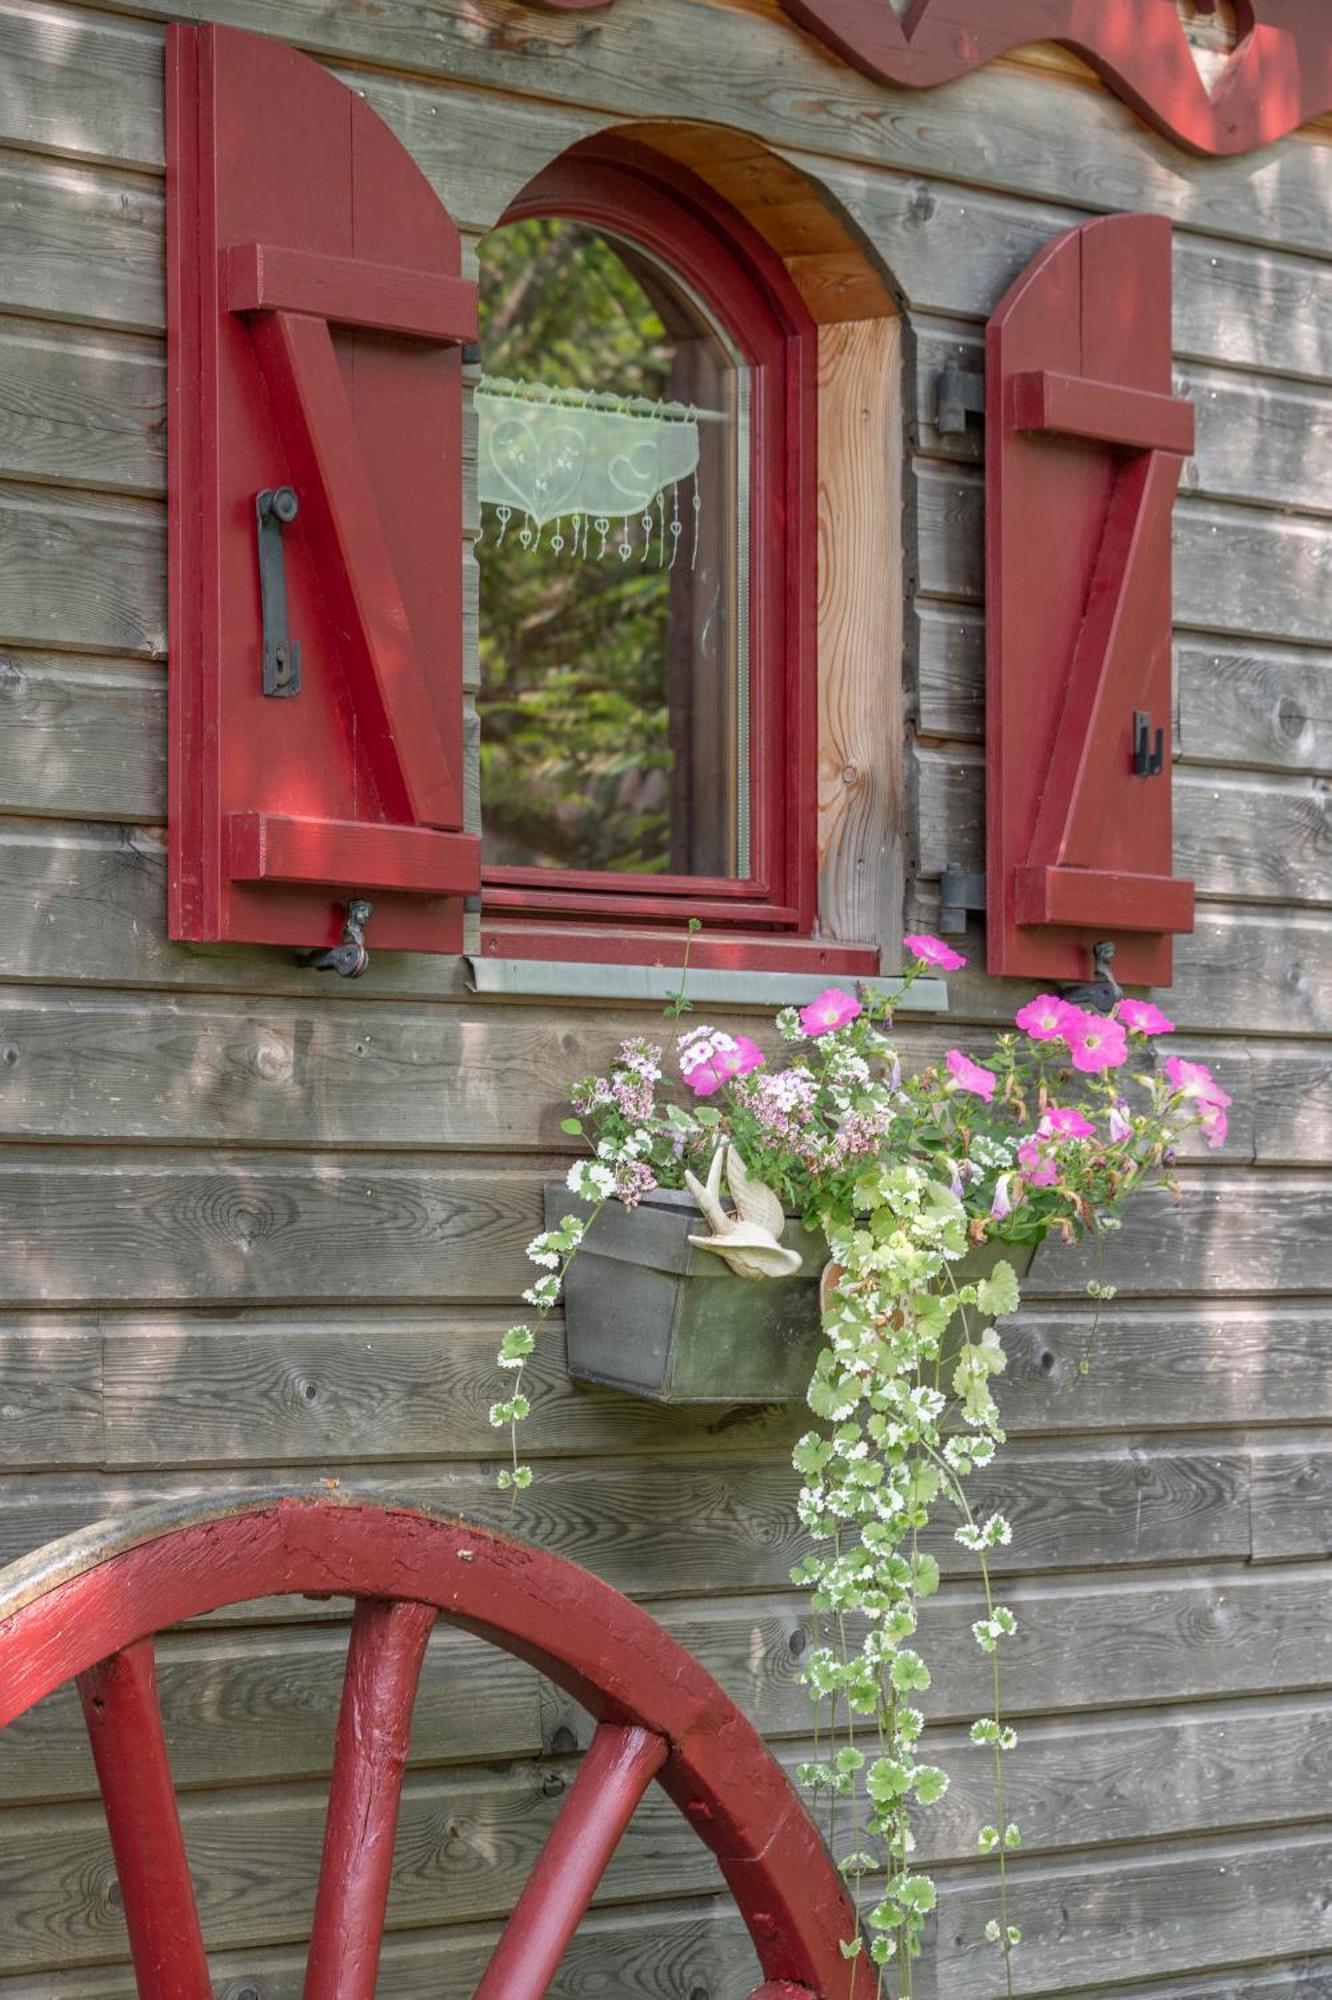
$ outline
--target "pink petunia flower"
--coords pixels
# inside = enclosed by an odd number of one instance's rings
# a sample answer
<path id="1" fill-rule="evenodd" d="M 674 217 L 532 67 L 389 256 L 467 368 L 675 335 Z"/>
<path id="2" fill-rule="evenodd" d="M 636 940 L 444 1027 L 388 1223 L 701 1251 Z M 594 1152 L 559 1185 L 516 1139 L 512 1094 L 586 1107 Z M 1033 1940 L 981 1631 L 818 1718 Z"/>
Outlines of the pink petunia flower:
<path id="1" fill-rule="evenodd" d="M 860 1002 L 840 988 L 833 987 L 826 990 L 799 1011 L 800 1024 L 806 1035 L 816 1037 L 841 1028 L 857 1018 L 863 1010 Z"/>
<path id="2" fill-rule="evenodd" d="M 989 1103 L 992 1099 L 998 1082 L 996 1074 L 975 1063 L 958 1049 L 947 1051 L 945 1061 L 956 1087 Z"/>
<path id="3" fill-rule="evenodd" d="M 1067 1021 L 1080 1019 L 1080 1011 L 1055 995 L 1042 994 L 1022 1008 L 1015 1015 L 1016 1025 L 1021 1028 L 1034 1040 L 1046 1041 L 1062 1037 Z"/>
<path id="4" fill-rule="evenodd" d="M 1154 1004 L 1131 998 L 1123 998 L 1118 1004 L 1115 1017 L 1130 1030 L 1148 1036 L 1155 1036 L 1174 1032 L 1175 1024 Z"/>
<path id="5" fill-rule="evenodd" d="M 966 959 L 943 940 L 931 934 L 908 934 L 902 942 L 919 962 L 947 971 L 957 970 L 966 965 Z"/>
<path id="6" fill-rule="evenodd" d="M 1232 1099 L 1216 1082 L 1207 1066 L 1177 1057 L 1166 1058 L 1164 1066 L 1165 1073 L 1174 1090 L 1180 1093 L 1188 1100 L 1224 1109 L 1231 1105 Z"/>
<path id="7" fill-rule="evenodd" d="M 1052 1185 L 1058 1179 L 1058 1166 L 1050 1146 L 1042 1144 L 1039 1137 L 1028 1137 L 1018 1145 L 1018 1158 L 1028 1180 L 1034 1186 L 1040 1187 Z"/>
<path id="8" fill-rule="evenodd" d="M 1206 1138 L 1210 1149 L 1218 1149 L 1225 1143 L 1228 1129 L 1227 1111 L 1218 1104 L 1204 1101 L 1199 1108 L 1199 1125 Z"/>
<path id="9" fill-rule="evenodd" d="M 1077 1108 L 1062 1108 L 1051 1106 L 1039 1121 L 1038 1136 L 1060 1138 L 1087 1138 L 1094 1135 L 1095 1127 Z"/>
<path id="10" fill-rule="evenodd" d="M 1121 1143 L 1133 1137 L 1133 1127 L 1128 1112 L 1128 1106 L 1120 1101 L 1110 1108 L 1108 1121 L 1111 1143 Z"/>
<path id="11" fill-rule="evenodd" d="M 762 1065 L 766 1059 L 762 1050 L 747 1036 L 737 1036 L 730 1049 L 719 1051 L 714 1058 L 714 1066 L 723 1077 L 732 1078 L 743 1077 Z"/>
<path id="12" fill-rule="evenodd" d="M 1063 1032 L 1071 1052 L 1074 1067 L 1083 1073 L 1098 1074 L 1108 1069 L 1120 1067 L 1126 1062 L 1128 1053 L 1125 1029 L 1115 1020 L 1093 1014 L 1081 1014 L 1077 1021 L 1069 1023 Z"/>

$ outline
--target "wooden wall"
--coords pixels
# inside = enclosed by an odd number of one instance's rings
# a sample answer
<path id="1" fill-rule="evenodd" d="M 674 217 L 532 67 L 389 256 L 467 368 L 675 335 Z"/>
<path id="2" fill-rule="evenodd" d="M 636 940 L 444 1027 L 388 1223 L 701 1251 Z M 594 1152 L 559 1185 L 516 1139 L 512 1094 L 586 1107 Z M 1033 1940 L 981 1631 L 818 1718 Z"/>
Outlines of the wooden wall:
<path id="1" fill-rule="evenodd" d="M 1121 1295 L 1094 1325 L 1083 1292 L 1090 1254 L 1051 1257 L 1010 1340 L 1007 1416 L 1016 1443 L 997 1486 L 1016 1521 L 1010 1596 L 1023 1619 L 1008 1696 L 1025 1738 L 1011 1775 L 1028 1846 L 1015 1871 L 1024 1995 L 1115 1993 L 1122 2000 L 1323 2000 L 1332 1993 L 1330 1501 L 1332 1490 L 1332 867 L 1332 291 L 1329 135 L 1309 134 L 1247 161 L 1199 163 L 1155 137 L 1065 61 L 1009 64 L 925 98 L 879 89 L 818 52 L 767 7 L 619 0 L 603 14 L 557 18 L 494 0 L 144 0 L 107 13 L 49 0 L 0 2 L 0 1124 L 0 1560 L 151 1495 L 320 1475 L 425 1494 L 492 1517 L 491 1361 L 560 1141 L 557 1083 L 601 1061 L 641 1012 L 482 1003 L 440 962 L 378 963 L 356 988 L 297 971 L 280 953 L 178 948 L 165 943 L 161 17 L 209 14 L 291 39 L 339 67 L 404 135 L 465 227 L 481 231 L 536 168 L 585 131 L 669 112 L 754 134 L 828 190 L 901 287 L 916 398 L 908 508 L 915 913 L 930 919 L 939 864 L 980 858 L 982 581 L 979 445 L 933 431 L 932 380 L 949 355 L 975 356 L 985 315 L 1022 263 L 1057 229 L 1104 208 L 1153 208 L 1178 225 L 1178 378 L 1199 405 L 1200 444 L 1179 509 L 1179 858 L 1202 899 L 1169 1005 L 1237 1099 L 1230 1150 L 1184 1163 L 1182 1201 L 1143 1200 L 1103 1260 Z M 647 1602 L 791 1758 L 809 1730 L 787 1453 L 793 1420 L 768 1411 L 679 1416 L 569 1387 L 554 1334 L 540 1355 L 531 1447 L 540 1464 L 517 1525 Z M 164 1646 L 164 1691 L 220 1996 L 295 2000 L 343 1633 L 326 1605 L 218 1617 Z M 407 1790 L 384 1993 L 461 2000 L 568 1781 L 583 1722 L 526 1671 L 453 1634 L 432 1644 Z M 0 1758 L 0 2000 L 121 2000 L 131 1992 L 115 1883 L 72 1708 L 58 1700 L 9 1735 Z M 565 2000 L 745 2000 L 753 1965 L 705 1856 L 663 1801 L 638 1816 L 559 1985 Z M 946 1543 L 949 1577 L 934 1619 L 936 1751 L 957 1777 L 928 1834 L 945 1897 L 921 2000 L 988 2000 L 1000 1990 L 981 1933 L 989 1882 L 968 1857 L 987 1801 L 964 1724 L 984 1703 L 974 1582 Z M 967 975 L 958 988 L 956 1033 L 1000 1019 L 1023 995 Z"/>

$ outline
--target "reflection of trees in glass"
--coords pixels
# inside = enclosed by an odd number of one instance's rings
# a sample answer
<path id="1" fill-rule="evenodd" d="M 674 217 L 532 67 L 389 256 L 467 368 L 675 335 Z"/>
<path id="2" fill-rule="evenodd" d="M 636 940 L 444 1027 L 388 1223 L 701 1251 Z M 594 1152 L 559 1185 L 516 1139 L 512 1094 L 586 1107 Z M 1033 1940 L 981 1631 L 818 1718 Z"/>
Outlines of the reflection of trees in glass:
<path id="1" fill-rule="evenodd" d="M 516 516 L 501 547 L 490 508 L 477 554 L 481 572 L 481 775 L 487 861 L 659 873 L 670 861 L 670 770 L 667 689 L 668 578 L 657 566 L 618 560 L 618 524 L 605 558 L 572 556 L 550 550 L 548 527 L 537 549 L 522 549 Z M 536 218 L 504 226 L 487 237 L 481 249 L 481 320 L 486 373 L 625 395 L 669 396 L 676 346 L 651 299 L 622 257 L 602 237 L 568 222 Z"/>

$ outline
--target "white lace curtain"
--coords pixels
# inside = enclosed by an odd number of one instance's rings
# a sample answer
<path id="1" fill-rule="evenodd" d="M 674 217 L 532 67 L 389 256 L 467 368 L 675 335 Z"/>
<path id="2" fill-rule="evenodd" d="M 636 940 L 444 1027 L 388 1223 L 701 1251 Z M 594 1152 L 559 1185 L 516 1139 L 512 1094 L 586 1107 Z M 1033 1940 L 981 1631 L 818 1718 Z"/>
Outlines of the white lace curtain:
<path id="1" fill-rule="evenodd" d="M 673 569 L 678 559 L 697 560 L 700 501 L 698 491 L 699 423 L 721 420 L 720 414 L 679 404 L 601 394 L 483 376 L 475 395 L 479 434 L 479 496 L 492 511 L 494 540 L 502 544 L 513 526 L 524 549 L 539 547 L 548 528 L 547 546 L 558 555 L 604 557 L 612 547 L 621 561 L 636 559 Z"/>

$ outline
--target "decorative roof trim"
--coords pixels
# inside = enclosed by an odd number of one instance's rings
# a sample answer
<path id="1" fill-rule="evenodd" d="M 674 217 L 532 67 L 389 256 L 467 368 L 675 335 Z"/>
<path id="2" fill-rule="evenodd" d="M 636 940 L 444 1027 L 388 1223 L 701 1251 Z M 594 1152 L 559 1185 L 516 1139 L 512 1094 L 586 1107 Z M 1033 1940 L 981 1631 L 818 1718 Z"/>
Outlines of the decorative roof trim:
<path id="1" fill-rule="evenodd" d="M 780 0 L 787 14 L 846 61 L 881 82 L 924 89 L 954 80 L 1035 41 L 1057 42 L 1083 58 L 1138 114 L 1186 149 L 1207 155 L 1239 155 L 1278 140 L 1304 123 L 1332 111 L 1332 31 L 1327 0 L 1235 0 L 1241 38 L 1210 93 L 1200 74 L 1175 0 L 915 0 L 901 20 L 890 0 Z M 608 0 L 543 0 L 564 11 L 586 11 Z"/>

